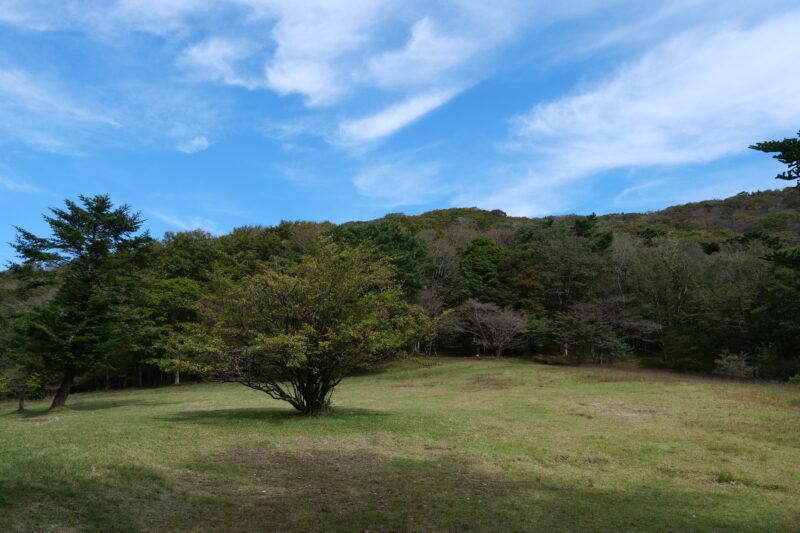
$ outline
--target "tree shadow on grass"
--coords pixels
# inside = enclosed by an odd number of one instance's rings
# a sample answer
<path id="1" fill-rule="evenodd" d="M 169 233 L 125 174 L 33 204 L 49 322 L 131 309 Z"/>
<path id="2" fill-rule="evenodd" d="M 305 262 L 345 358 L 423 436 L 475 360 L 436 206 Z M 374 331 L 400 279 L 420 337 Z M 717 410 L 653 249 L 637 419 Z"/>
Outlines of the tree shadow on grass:
<path id="1" fill-rule="evenodd" d="M 152 529 L 145 524 L 156 519 L 146 502 L 163 494 L 174 492 L 166 478 L 151 469 L 134 465 L 121 465 L 82 469 L 31 458 L 3 467 L 0 484 L 0 532 L 61 531 L 112 532 L 131 533 Z"/>
<path id="2" fill-rule="evenodd" d="M 353 408 L 336 408 L 321 416 L 304 416 L 293 410 L 282 408 L 241 408 L 239 409 L 227 409 L 184 411 L 172 416 L 162 417 L 157 419 L 172 422 L 181 422 L 222 427 L 229 426 L 237 426 L 244 422 L 261 422 L 273 425 L 281 425 L 306 421 L 324 422 L 328 421 L 367 422 L 377 417 L 389 416 L 387 413 L 367 409 Z"/>
<path id="3" fill-rule="evenodd" d="M 174 402 L 157 402 L 137 400 L 125 400 L 121 399 L 111 400 L 100 399 L 94 400 L 81 401 L 62 407 L 52 409 L 48 406 L 35 408 L 27 408 L 21 411 L 16 410 L 5 413 L 1 416 L 17 416 L 25 418 L 33 418 L 57 414 L 58 412 L 83 411 L 92 411 L 109 409 L 121 407 L 138 406 L 142 406 L 147 407 L 151 406 L 166 405 Z"/>
<path id="4" fill-rule="evenodd" d="M 455 455 L 410 458 L 357 449 L 341 449 L 330 446 L 289 450 L 259 447 L 232 449 L 159 471 L 139 465 L 113 465 L 88 469 L 44 463 L 33 458 L 6 470 L 0 480 L 0 529 L 4 531 L 173 531 L 388 532 L 426 531 L 463 532 L 547 532 L 588 531 L 653 532 L 682 531 L 702 532 L 791 531 L 796 525 L 791 508 L 778 512 L 749 514 L 748 499 L 759 500 L 759 493 L 743 493 L 732 501 L 736 488 L 707 486 L 677 487 L 629 486 L 605 490 L 529 474 L 482 472 Z"/>
<path id="5" fill-rule="evenodd" d="M 67 406 L 72 410 L 77 411 L 89 411 L 110 409 L 119 407 L 140 406 L 158 406 L 171 404 L 175 402 L 160 402 L 136 400 L 135 399 L 127 400 L 117 399 L 119 400 L 94 400 L 82 401 Z"/>

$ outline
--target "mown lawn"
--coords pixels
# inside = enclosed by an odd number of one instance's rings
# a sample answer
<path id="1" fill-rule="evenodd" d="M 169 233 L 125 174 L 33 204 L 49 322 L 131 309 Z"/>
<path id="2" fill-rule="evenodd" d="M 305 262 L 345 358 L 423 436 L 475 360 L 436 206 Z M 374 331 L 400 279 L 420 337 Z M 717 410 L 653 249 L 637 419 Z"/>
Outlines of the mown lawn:
<path id="1" fill-rule="evenodd" d="M 237 384 L 190 385 L 161 389 L 73 395 L 70 409 L 48 412 L 45 403 L 33 403 L 25 414 L 13 413 L 14 403 L 0 404 L 0 532 L 130 531 L 504 531 L 768 531 L 773 533 L 800 531 L 800 386 L 747 384 L 642 371 L 542 366 L 521 361 L 484 359 L 423 366 L 407 362 L 378 373 L 346 379 L 334 395 L 335 413 L 323 418 L 298 418 L 287 406 Z"/>

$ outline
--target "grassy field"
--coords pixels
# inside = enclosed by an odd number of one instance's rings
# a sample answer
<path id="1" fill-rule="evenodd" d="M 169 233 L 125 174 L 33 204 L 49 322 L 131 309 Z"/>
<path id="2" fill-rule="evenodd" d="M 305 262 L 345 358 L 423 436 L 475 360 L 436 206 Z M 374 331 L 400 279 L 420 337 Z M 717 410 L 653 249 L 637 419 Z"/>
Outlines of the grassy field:
<path id="1" fill-rule="evenodd" d="M 190 385 L 159 389 L 73 395 L 70 408 L 48 413 L 45 403 L 34 403 L 26 413 L 14 413 L 15 404 L 0 404 L 0 532 L 132 531 L 503 531 L 768 531 L 773 533 L 800 531 L 800 386 L 747 384 L 643 371 L 542 366 L 520 361 L 487 359 L 422 366 L 407 362 L 379 372 L 345 380 L 334 396 L 335 414 L 322 418 L 297 418 L 286 405 L 237 384 Z"/>

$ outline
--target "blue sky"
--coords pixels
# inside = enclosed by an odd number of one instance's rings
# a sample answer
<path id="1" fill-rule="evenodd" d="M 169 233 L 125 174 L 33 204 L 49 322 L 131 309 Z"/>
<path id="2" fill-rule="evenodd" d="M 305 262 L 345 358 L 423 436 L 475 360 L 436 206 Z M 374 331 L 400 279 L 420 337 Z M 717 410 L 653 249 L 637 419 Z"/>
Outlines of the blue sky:
<path id="1" fill-rule="evenodd" d="M 300 219 L 341 221 L 379 217 L 388 212 L 414 213 L 453 206 L 475 206 L 522 215 L 647 211 L 685 202 L 788 185 L 773 179 L 781 164 L 746 147 L 761 140 L 794 136 L 800 126 L 800 2 L 781 0 L 726 1 L 686 0 L 651 2 L 612 0 L 452 0 L 433 2 L 401 0 L 0 0 L 0 261 L 12 260 L 13 225 L 43 233 L 42 212 L 80 194 L 107 193 L 141 211 L 154 235 L 198 227 L 221 234 L 237 226 Z"/>

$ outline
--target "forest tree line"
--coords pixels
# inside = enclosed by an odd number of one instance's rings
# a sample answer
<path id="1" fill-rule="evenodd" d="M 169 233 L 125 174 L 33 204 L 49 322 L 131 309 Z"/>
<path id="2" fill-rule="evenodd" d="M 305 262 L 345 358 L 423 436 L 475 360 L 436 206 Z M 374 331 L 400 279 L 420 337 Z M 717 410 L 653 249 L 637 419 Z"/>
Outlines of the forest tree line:
<path id="1" fill-rule="evenodd" d="M 59 256 L 42 244 L 42 238 L 21 230 L 16 249 L 24 259 L 2 274 L 2 361 L 4 394 L 40 395 L 63 384 L 65 368 L 73 368 L 69 383 L 84 389 L 164 384 L 203 374 L 186 356 L 186 346 L 204 322 L 204 315 L 222 285 L 246 286 L 269 265 L 304 265 L 322 246 L 370 250 L 369 261 L 385 262 L 396 282 L 403 305 L 426 317 L 425 330 L 406 351 L 466 355 L 524 355 L 555 364 L 610 363 L 633 358 L 648 366 L 694 372 L 785 379 L 800 373 L 800 273 L 797 248 L 762 230 L 704 240 L 650 227 L 611 230 L 598 216 L 568 216 L 533 220 L 508 217 L 500 211 L 467 210 L 432 212 L 421 228 L 419 219 L 395 213 L 375 221 L 346 223 L 284 222 L 272 227 L 246 226 L 218 238 L 202 230 L 168 233 L 159 241 L 140 231 L 143 220 L 128 207 L 114 209 L 109 197 L 100 196 L 67 203 L 68 209 L 54 209 L 49 218 L 57 239 L 70 240 L 79 216 L 97 215 L 118 224 L 107 236 L 105 246 L 127 232 L 130 236 L 101 251 L 95 263 L 75 264 L 84 242 L 69 254 Z M 71 362 L 65 344 L 81 342 L 80 361 Z M 82 294 L 94 291 L 96 297 L 82 301 Z M 785 189 L 785 196 L 799 195 L 796 189 Z M 64 294 L 68 285 L 77 295 Z"/>

